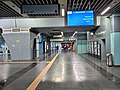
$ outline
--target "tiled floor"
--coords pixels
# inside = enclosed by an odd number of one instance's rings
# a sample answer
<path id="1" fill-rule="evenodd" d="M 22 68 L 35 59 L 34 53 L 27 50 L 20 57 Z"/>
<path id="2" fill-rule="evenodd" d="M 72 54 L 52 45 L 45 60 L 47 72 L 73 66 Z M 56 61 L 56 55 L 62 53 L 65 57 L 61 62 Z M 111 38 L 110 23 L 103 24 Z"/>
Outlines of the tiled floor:
<path id="1" fill-rule="evenodd" d="M 39 60 L 42 61 L 49 61 L 52 60 L 50 59 L 54 57 L 53 56 L 58 52 L 53 51 L 52 52 L 44 54 L 41 54 Z"/>
<path id="2" fill-rule="evenodd" d="M 39 63 L 37 66 L 33 67 L 33 68 L 22 75 L 20 76 L 22 77 L 19 77 L 15 80 L 9 84 L 4 87 L 3 90 L 26 90 L 27 88 L 37 76 L 46 66 L 48 64 L 44 63 Z"/>
<path id="3" fill-rule="evenodd" d="M 0 81 L 4 80 L 5 79 L 18 72 L 19 71 L 20 71 L 25 68 L 29 66 L 31 64 L 0 64 Z"/>
<path id="4" fill-rule="evenodd" d="M 47 73 L 43 78 L 42 80 L 36 89 L 37 90 L 120 90 L 120 84 L 118 83 L 116 84 L 112 81 L 108 79 L 109 75 L 108 73 L 106 74 L 104 70 L 99 68 L 94 64 L 90 62 L 89 62 L 84 58 L 83 57 L 78 55 L 73 52 L 61 52 L 57 59 L 56 60 L 53 64 L 49 71 Z M 14 76 L 12 77 L 13 81 L 4 87 L 3 90 L 26 90 L 26 89 L 31 83 L 39 74 L 45 67 L 47 64 L 42 61 L 41 63 L 30 68 L 30 65 L 25 66 L 27 67 L 23 67 L 23 68 L 18 70 L 18 68 L 20 68 L 19 64 L 17 68 L 17 66 L 14 66 L 12 67 L 17 69 L 16 73 L 22 70 L 26 73 L 22 73 L 20 77 L 18 77 L 20 73 L 18 74 L 16 74 L 18 78 L 14 79 L 13 78 L 15 78 L 13 73 L 9 75 Z M 47 57 L 46 56 L 46 60 L 52 60 L 50 59 L 54 56 L 51 55 Z M 11 65 L 8 65 L 8 69 L 10 66 Z M 97 69 L 95 68 L 96 66 L 97 68 Z M 13 69 L 11 68 L 10 68 L 11 70 Z M 100 73 L 103 72 L 102 74 Z M 105 74 L 106 76 L 103 75 Z M 4 73 L 4 70 L 3 71 Z M 29 71 L 26 71 L 27 70 Z M 4 74 L 3 75 L 4 77 Z"/>
<path id="5" fill-rule="evenodd" d="M 37 75 L 46 67 L 47 63 L 43 61 L 46 61 L 52 59 L 55 54 L 56 53 L 51 53 L 44 55 L 43 53 L 43 57 L 41 54 L 40 62 L 36 67 L 36 64 L 0 64 L 0 86 L 0 90 L 2 90 L 1 88 L 3 88 L 5 90 L 25 90 L 30 84 L 37 76 Z"/>
<path id="6" fill-rule="evenodd" d="M 52 52 L 41 54 L 40 55 L 39 60 L 41 61 L 48 60 L 49 61 L 55 54 L 56 53 L 58 52 L 56 51 L 50 51 Z M 8 62 L 6 61 L 11 62 L 13 62 L 13 60 L 11 60 L 10 54 L 4 54 L 0 53 L 0 62 Z M 23 61 L 21 62 L 32 61 L 36 61 L 34 60 L 21 60 L 17 61 L 19 60 L 15 61 L 14 59 L 14 63 L 15 62 L 19 61 L 17 62 L 21 61 L 19 62 Z M 48 58 L 49 55 L 50 58 Z"/>
<path id="7" fill-rule="evenodd" d="M 105 77 L 92 67 L 82 58 L 74 53 L 70 52 L 65 52 L 67 53 L 62 52 L 57 59 L 51 68 L 42 80 L 42 81 L 39 85 L 36 90 L 119 90 L 120 88 L 118 87 L 113 83 Z"/>
<path id="8" fill-rule="evenodd" d="M 111 67 L 108 67 L 106 64 L 106 60 L 102 60 L 102 61 L 99 59 L 94 57 L 87 54 L 83 54 L 82 56 L 86 58 L 88 60 L 89 60 L 97 65 L 102 68 L 111 73 L 117 77 L 120 78 L 120 67 L 113 67 L 115 66 Z"/>

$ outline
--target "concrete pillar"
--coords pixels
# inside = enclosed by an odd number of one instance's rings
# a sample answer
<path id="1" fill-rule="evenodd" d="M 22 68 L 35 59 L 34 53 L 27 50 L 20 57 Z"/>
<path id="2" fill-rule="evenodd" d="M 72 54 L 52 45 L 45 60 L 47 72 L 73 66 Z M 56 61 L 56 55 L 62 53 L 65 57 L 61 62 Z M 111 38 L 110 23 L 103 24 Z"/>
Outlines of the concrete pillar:
<path id="1" fill-rule="evenodd" d="M 35 39 L 33 39 L 36 35 L 33 34 L 33 36 L 29 31 L 29 29 L 24 29 L 26 30 L 22 29 L 9 29 L 7 30 L 7 29 L 2 31 L 4 31 L 2 34 L 3 38 L 4 38 L 7 45 L 10 51 L 11 56 L 11 60 L 14 60 L 12 61 L 17 60 L 21 60 L 19 61 L 24 60 L 32 60 L 33 58 L 32 59 L 33 49 L 33 40 Z"/>
<path id="2" fill-rule="evenodd" d="M 113 15 L 111 18 L 111 24 L 112 28 L 111 33 L 111 52 L 113 56 L 113 62 L 115 66 L 116 66 L 120 65 L 120 15 Z"/>
<path id="3" fill-rule="evenodd" d="M 106 47 L 105 44 L 106 46 L 106 41 L 107 40 L 103 39 L 101 41 L 101 60 L 106 60 Z"/>

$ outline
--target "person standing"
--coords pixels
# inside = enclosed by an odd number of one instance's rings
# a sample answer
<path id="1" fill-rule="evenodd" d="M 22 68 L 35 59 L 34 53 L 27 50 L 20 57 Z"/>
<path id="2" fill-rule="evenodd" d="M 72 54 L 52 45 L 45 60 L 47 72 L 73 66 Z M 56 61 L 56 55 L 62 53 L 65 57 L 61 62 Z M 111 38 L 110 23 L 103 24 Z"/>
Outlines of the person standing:
<path id="1" fill-rule="evenodd" d="M 59 48 L 58 44 L 56 47 L 58 53 Z"/>

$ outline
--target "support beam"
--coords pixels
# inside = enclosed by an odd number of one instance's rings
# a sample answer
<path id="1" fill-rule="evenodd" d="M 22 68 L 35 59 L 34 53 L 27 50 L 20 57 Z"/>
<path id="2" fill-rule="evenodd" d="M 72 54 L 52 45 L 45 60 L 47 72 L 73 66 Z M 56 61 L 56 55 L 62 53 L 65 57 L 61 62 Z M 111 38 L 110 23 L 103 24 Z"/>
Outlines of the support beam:
<path id="1" fill-rule="evenodd" d="M 49 36 L 51 36 L 51 34 L 47 32 L 44 33 L 47 34 Z"/>

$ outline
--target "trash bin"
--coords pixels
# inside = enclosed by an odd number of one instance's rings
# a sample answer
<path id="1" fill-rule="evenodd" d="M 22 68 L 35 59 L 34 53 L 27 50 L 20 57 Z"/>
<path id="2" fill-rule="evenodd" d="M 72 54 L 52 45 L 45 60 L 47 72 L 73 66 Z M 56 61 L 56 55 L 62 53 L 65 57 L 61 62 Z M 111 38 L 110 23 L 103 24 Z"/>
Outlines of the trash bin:
<path id="1" fill-rule="evenodd" d="M 107 58 L 107 61 L 106 62 L 107 66 L 110 66 L 108 67 L 113 66 L 113 58 L 111 53 L 107 53 L 109 54 L 106 54 Z"/>

